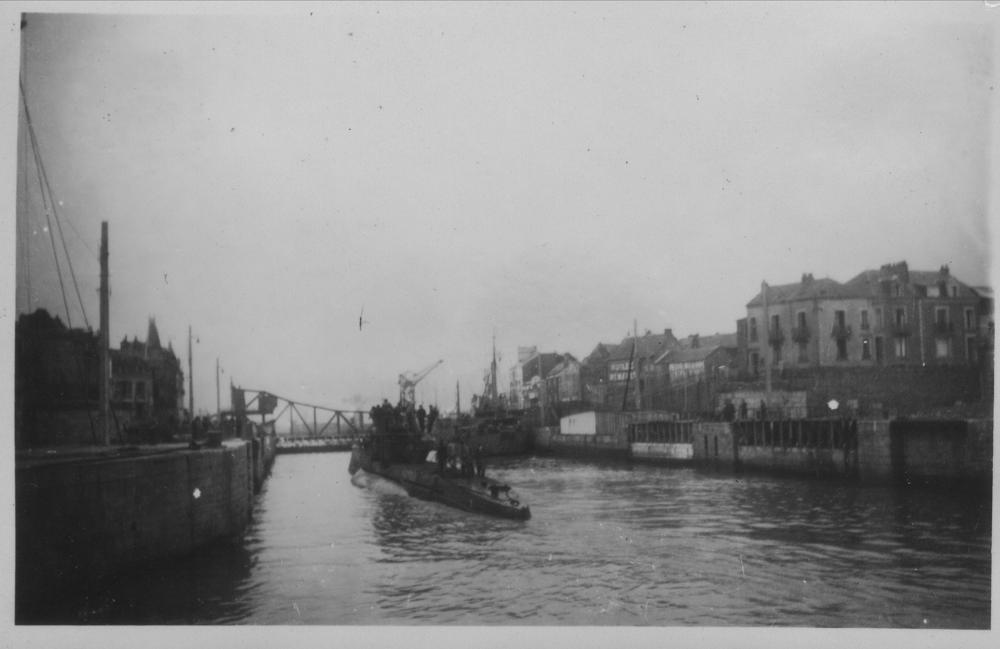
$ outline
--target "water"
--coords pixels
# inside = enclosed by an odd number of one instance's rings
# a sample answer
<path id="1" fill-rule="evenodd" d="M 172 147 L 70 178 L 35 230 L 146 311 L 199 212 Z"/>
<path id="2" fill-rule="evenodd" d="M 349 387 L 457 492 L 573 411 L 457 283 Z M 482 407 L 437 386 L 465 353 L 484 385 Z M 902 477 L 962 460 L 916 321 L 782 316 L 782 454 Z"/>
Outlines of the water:
<path id="1" fill-rule="evenodd" d="M 348 453 L 281 455 L 255 507 L 254 520 L 241 545 L 214 547 L 193 558 L 163 563 L 117 579 L 98 593 L 51 608 L 55 621 L 74 623 L 181 624 L 452 625 L 647 625 L 953 628 L 990 628 L 990 499 L 953 494 L 752 475 L 737 476 L 706 473 L 693 469 L 592 463 L 548 458 L 524 458 L 491 467 L 491 474 L 510 482 L 532 508 L 533 518 L 525 522 L 489 518 L 410 498 L 392 483 L 368 475 L 352 481 L 347 472 Z"/>

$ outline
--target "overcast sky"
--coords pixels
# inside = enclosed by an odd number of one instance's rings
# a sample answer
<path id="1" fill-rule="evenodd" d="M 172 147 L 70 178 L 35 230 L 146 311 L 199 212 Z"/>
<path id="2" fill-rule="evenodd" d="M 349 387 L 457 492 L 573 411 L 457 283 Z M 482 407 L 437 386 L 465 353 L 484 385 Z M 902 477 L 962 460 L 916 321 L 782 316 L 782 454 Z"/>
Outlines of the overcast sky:
<path id="1" fill-rule="evenodd" d="M 599 342 L 619 342 L 637 319 L 640 331 L 672 328 L 677 336 L 733 331 L 762 282 L 793 283 L 805 272 L 844 281 L 865 269 L 900 260 L 927 271 L 948 263 L 960 281 L 989 284 L 996 191 L 994 184 L 996 26 L 1000 13 L 981 2 L 934 4 L 584 3 L 576 4 L 402 4 L 258 5 L 249 11 L 184 4 L 188 16 L 168 15 L 168 8 L 91 6 L 91 14 L 29 14 L 18 46 L 17 12 L 5 9 L 4 149 L 24 154 L 4 167 L 9 286 L 19 313 L 26 311 L 24 263 L 14 279 L 14 213 L 30 230 L 32 305 L 64 316 L 36 175 L 15 102 L 19 72 L 89 319 L 97 329 L 100 221 L 110 223 L 111 345 L 125 336 L 144 338 L 149 316 L 186 363 L 188 325 L 194 330 L 195 409 L 215 408 L 215 360 L 229 381 L 311 403 L 340 407 L 398 395 L 397 374 L 445 360 L 418 388 L 418 399 L 451 409 L 459 380 L 465 408 L 488 366 L 494 331 L 505 375 L 521 344 L 583 357 Z"/>

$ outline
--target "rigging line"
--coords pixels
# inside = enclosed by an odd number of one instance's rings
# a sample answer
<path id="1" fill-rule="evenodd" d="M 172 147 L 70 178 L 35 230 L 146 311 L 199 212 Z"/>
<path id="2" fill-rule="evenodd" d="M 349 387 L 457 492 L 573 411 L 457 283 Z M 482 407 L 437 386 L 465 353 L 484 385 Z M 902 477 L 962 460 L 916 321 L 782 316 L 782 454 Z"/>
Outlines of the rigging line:
<path id="1" fill-rule="evenodd" d="M 45 185 L 42 189 L 43 204 L 46 200 L 46 189 L 48 193 L 48 204 L 51 204 L 52 212 L 55 217 L 67 263 L 84 320 L 88 329 L 90 328 L 70 255 L 69 255 L 61 225 L 56 208 L 56 202 L 52 198 L 51 186 L 41 157 L 36 134 L 34 130 L 22 80 L 19 80 L 21 95 L 25 110 L 25 115 L 39 177 L 40 186 Z M 67 315 L 68 326 L 72 328 L 71 317 L 65 292 L 65 288 L 57 253 L 51 220 L 48 209 L 46 207 L 46 217 L 49 228 L 49 233 L 64 303 Z"/>
<path id="2" fill-rule="evenodd" d="M 72 329 L 71 317 L 65 292 L 65 288 L 58 256 L 58 251 L 55 244 L 53 229 L 51 226 L 51 218 L 49 214 L 47 201 L 41 177 L 40 170 L 38 175 L 40 190 L 42 197 L 45 215 L 48 226 L 47 229 L 50 239 L 55 264 L 67 318 L 68 326 Z M 40 164 L 39 155 L 34 138 L 31 141 L 37 170 Z M 29 134 L 31 133 L 30 116 L 27 112 L 27 105 L 25 101 L 26 116 L 29 127 Z M 22 99 L 24 98 L 22 88 Z"/>
<path id="3" fill-rule="evenodd" d="M 57 209 L 55 200 L 51 200 L 54 215 L 57 227 L 59 231 L 60 239 L 66 258 L 74 288 L 84 321 L 86 328 L 90 329 L 89 321 L 86 312 L 80 291 L 72 260 L 69 254 L 61 224 L 61 220 Z M 51 197 L 52 192 L 44 166 L 43 165 L 42 172 Z"/>
<path id="4" fill-rule="evenodd" d="M 23 262 L 23 275 L 25 283 L 25 306 L 26 312 L 31 313 L 31 257 L 30 253 L 31 239 L 31 230 L 28 218 L 30 211 L 30 198 L 28 190 L 27 171 L 28 167 L 27 154 L 29 145 L 27 141 L 27 134 L 26 129 L 22 131 L 21 162 L 21 182 L 24 218 L 17 219 L 17 223 L 20 228 L 22 245 L 21 255 Z"/>
<path id="5" fill-rule="evenodd" d="M 34 133 L 33 126 L 29 120 L 29 133 L 35 141 L 34 145 L 42 178 L 46 187 L 56 224 L 59 231 L 60 238 L 69 269 L 74 288 L 84 321 L 86 327 L 90 329 L 89 321 L 79 288 L 74 266 L 73 267 L 72 258 L 69 253 L 62 227 L 62 220 L 59 215 L 57 207 L 57 202 L 54 198 L 54 196 L 44 163 L 41 157 L 39 148 L 37 142 L 37 138 Z M 24 95 L 25 106 L 26 104 L 26 95 Z"/>

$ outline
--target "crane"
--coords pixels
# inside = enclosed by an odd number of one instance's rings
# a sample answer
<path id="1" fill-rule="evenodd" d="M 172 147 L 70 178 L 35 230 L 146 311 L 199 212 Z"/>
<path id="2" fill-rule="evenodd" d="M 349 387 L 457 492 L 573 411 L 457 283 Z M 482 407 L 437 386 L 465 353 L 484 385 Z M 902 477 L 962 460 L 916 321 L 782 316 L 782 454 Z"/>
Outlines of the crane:
<path id="1" fill-rule="evenodd" d="M 415 386 L 433 370 L 444 362 L 439 360 L 419 372 L 405 372 L 400 374 L 398 380 L 400 388 L 400 403 L 404 405 L 415 405 Z"/>

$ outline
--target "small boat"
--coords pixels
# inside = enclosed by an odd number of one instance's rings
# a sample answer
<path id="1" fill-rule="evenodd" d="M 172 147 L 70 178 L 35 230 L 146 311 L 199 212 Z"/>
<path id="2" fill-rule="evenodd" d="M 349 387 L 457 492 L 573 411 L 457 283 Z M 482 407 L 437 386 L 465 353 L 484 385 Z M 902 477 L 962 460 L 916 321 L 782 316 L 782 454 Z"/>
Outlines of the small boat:
<path id="1" fill-rule="evenodd" d="M 530 518 L 530 507 L 521 501 L 509 485 L 491 478 L 426 459 L 435 444 L 433 438 L 415 431 L 411 427 L 379 417 L 374 430 L 361 443 L 354 445 L 348 471 L 353 475 L 360 470 L 382 477 L 402 486 L 410 496 L 451 506 L 461 510 L 514 519 L 525 520 Z"/>

